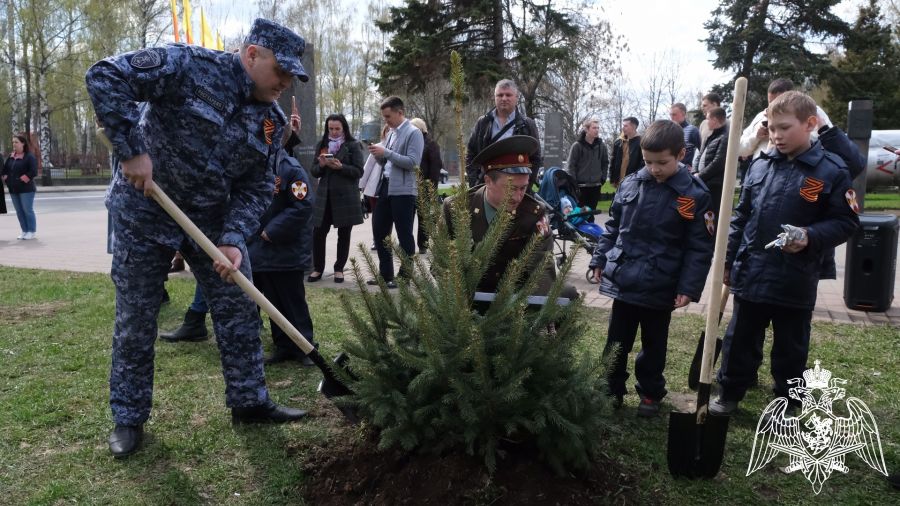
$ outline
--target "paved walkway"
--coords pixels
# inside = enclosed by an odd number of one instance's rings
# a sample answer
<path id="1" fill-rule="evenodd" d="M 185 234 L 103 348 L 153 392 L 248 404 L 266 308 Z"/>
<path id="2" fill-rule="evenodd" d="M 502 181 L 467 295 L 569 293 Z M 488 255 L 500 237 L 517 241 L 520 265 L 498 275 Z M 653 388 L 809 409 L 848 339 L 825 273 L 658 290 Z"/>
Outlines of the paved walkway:
<path id="1" fill-rule="evenodd" d="M 38 237 L 32 241 L 19 241 L 15 239 L 19 231 L 12 208 L 9 204 L 10 214 L 0 216 L 0 265 L 84 272 L 109 272 L 111 259 L 106 252 L 106 235 L 107 217 L 105 211 L 94 206 L 92 210 L 45 213 L 36 205 L 38 216 Z M 893 306 L 883 313 L 876 313 L 848 310 L 843 303 L 843 285 L 845 249 L 842 245 L 837 251 L 838 280 L 824 280 L 820 282 L 817 305 L 813 316 L 815 320 L 868 325 L 889 324 L 900 327 L 900 269 L 895 277 Z M 612 300 L 597 293 L 597 286 L 587 282 L 585 274 L 589 260 L 588 253 L 581 251 L 568 278 L 586 297 L 587 306 L 610 308 Z M 335 257 L 336 232 L 332 231 L 328 238 L 325 277 L 317 286 L 357 289 L 351 279 L 341 285 L 333 283 L 332 265 Z M 363 261 L 356 244 L 372 245 L 371 222 L 353 228 L 351 256 Z M 700 302 L 676 311 L 680 313 L 704 314 L 710 289 L 708 285 Z M 104 190 L 106 187 L 60 187 L 40 188 L 42 193 L 55 192 L 59 193 L 89 190 Z M 725 314 L 730 314 L 732 305 L 729 301 Z M 599 223 L 605 221 L 605 216 L 599 216 Z M 349 263 L 345 270 L 350 274 Z"/>

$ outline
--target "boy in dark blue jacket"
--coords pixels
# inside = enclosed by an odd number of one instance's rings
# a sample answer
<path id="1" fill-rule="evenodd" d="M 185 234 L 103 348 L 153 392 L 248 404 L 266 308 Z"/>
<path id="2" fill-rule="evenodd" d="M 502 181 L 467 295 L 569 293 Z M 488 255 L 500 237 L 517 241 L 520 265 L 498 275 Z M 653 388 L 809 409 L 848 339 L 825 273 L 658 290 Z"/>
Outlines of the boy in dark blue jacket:
<path id="1" fill-rule="evenodd" d="M 725 273 L 739 308 L 734 317 L 734 332 L 724 338 L 722 366 L 718 374 L 721 391 L 719 398 L 709 405 L 711 414 L 727 415 L 734 412 L 756 374 L 761 361 L 766 327 L 772 322 L 774 337 L 771 358 L 775 395 L 788 398 L 788 380 L 800 377 L 806 368 L 812 311 L 815 304 L 823 256 L 832 248 L 846 241 L 858 226 L 858 207 L 847 168 L 841 157 L 824 149 L 820 142 L 811 143 L 810 134 L 816 127 L 816 103 L 805 94 L 791 91 L 778 96 L 768 107 L 768 127 L 775 149 L 761 155 L 748 170 L 731 224 Z M 802 228 L 801 237 L 782 246 L 766 248 L 782 231 L 782 223 Z"/>
<path id="2" fill-rule="evenodd" d="M 284 148 L 277 153 L 274 196 L 271 204 L 260 220 L 260 227 L 256 234 L 247 241 L 254 284 L 312 345 L 314 341 L 313 326 L 305 296 L 304 271 L 309 269 L 311 264 L 313 199 L 309 184 L 309 176 L 296 159 L 288 155 Z M 314 365 L 278 326 L 270 322 L 273 341 L 273 354 L 266 359 L 266 365 L 292 360 L 298 361 L 307 366 Z"/>
<path id="3" fill-rule="evenodd" d="M 701 181 L 691 176 L 686 166 L 678 162 L 686 154 L 683 130 L 677 123 L 665 120 L 653 122 L 640 141 L 645 167 L 624 179 L 615 195 L 605 233 L 601 237 L 590 263 L 595 279 L 600 281 L 600 293 L 614 298 L 604 355 L 609 355 L 617 345 L 618 349 L 610 364 L 609 389 L 619 407 L 626 392 L 625 382 L 628 377 L 626 363 L 640 324 L 642 348 L 635 361 L 636 388 L 641 398 L 637 415 L 652 416 L 658 413 L 661 399 L 666 395 L 664 371 L 669 325 L 672 311 L 700 298 L 712 258 L 715 217 L 710 208 L 709 191 Z"/>

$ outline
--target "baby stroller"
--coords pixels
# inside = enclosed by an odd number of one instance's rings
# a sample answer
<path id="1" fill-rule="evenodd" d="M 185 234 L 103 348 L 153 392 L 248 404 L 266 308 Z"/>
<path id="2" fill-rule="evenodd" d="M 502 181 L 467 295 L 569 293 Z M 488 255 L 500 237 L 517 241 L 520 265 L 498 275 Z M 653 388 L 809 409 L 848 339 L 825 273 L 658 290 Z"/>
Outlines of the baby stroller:
<path id="1" fill-rule="evenodd" d="M 554 255 L 558 266 L 562 266 L 568 259 L 568 247 L 567 242 L 578 242 L 588 255 L 592 255 L 602 233 L 604 229 L 600 225 L 587 221 L 588 217 L 601 213 L 601 211 L 578 207 L 579 193 L 577 183 L 571 175 L 558 167 L 550 167 L 544 174 L 541 180 L 538 195 L 548 208 L 548 215 L 554 234 Z M 594 283 L 592 270 L 588 269 L 585 275 L 587 282 Z"/>

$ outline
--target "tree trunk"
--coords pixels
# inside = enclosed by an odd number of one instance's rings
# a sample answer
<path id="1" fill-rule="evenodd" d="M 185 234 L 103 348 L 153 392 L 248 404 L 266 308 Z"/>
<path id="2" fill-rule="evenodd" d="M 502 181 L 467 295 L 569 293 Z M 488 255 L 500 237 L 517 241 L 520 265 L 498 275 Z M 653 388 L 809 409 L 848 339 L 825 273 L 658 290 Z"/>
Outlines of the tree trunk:
<path id="1" fill-rule="evenodd" d="M 46 71 L 42 69 L 38 71 L 38 80 L 37 85 L 38 89 L 39 113 L 39 121 L 40 151 L 42 166 L 46 169 L 52 168 L 53 166 L 50 160 L 51 144 L 50 111 L 46 90 Z"/>
<path id="2" fill-rule="evenodd" d="M 31 72 L 29 63 L 28 52 L 29 46 L 27 41 L 23 40 L 22 47 L 23 52 L 22 65 L 25 81 L 25 105 L 24 109 L 25 115 L 23 126 L 25 132 L 29 137 L 32 130 L 31 125 L 32 102 L 31 97 Z"/>
<path id="3" fill-rule="evenodd" d="M 10 119 L 11 133 L 17 133 L 19 126 L 18 86 L 16 72 L 16 33 L 14 20 L 15 12 L 13 0 L 7 0 L 7 28 L 7 38 L 9 57 L 9 79 Z"/>
<path id="4" fill-rule="evenodd" d="M 742 76 L 749 77 L 753 67 L 754 59 L 759 48 L 759 34 L 748 41 L 741 68 L 736 77 Z M 765 21 L 769 4 L 769 0 L 761 0 L 756 7 L 756 11 L 748 24 L 750 34 L 757 34 L 765 30 Z"/>

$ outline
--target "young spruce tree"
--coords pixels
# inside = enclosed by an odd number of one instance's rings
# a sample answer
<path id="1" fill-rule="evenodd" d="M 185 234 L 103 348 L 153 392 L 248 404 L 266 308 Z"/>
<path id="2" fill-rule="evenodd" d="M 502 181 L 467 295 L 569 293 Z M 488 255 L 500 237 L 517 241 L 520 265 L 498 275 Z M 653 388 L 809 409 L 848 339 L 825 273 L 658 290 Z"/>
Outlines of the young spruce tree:
<path id="1" fill-rule="evenodd" d="M 599 357 L 579 356 L 577 342 L 586 333 L 579 300 L 567 306 L 546 303 L 540 310 L 528 309 L 527 296 L 533 292 L 542 273 L 540 268 L 528 270 L 531 258 L 539 253 L 536 240 L 508 268 L 495 300 L 483 314 L 472 308 L 477 283 L 495 257 L 501 238 L 511 222 L 509 213 L 499 213 L 485 238 L 476 245 L 471 235 L 466 180 L 462 178 L 450 213 L 455 236 L 451 237 L 433 189 L 419 180 L 419 199 L 431 242 L 432 261 L 428 263 L 420 256 L 409 259 L 395 243 L 391 246 L 410 276 L 399 280 L 399 290 L 389 292 L 382 279 L 379 292 L 366 291 L 361 266 L 354 261 L 353 268 L 364 303 L 361 309 L 346 297 L 342 298 L 356 336 L 346 346 L 356 378 L 351 384 L 360 415 L 379 430 L 381 448 L 399 446 L 406 450 L 443 452 L 457 447 L 481 456 L 492 473 L 504 451 L 504 441 L 535 446 L 541 457 L 558 472 L 588 467 L 602 437 L 603 415 L 607 407 L 603 368 Z M 460 119 L 464 79 L 460 55 L 451 54 L 452 81 L 455 92 L 460 159 L 464 159 Z M 551 301 L 559 296 L 572 256 L 548 295 Z M 378 270 L 366 247 L 362 249 L 369 272 Z"/>

